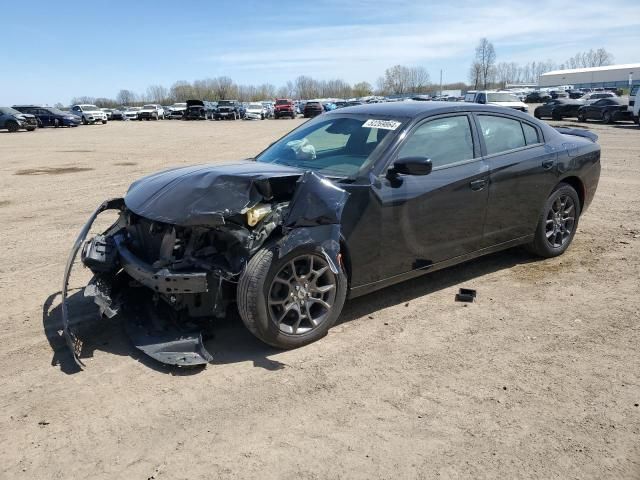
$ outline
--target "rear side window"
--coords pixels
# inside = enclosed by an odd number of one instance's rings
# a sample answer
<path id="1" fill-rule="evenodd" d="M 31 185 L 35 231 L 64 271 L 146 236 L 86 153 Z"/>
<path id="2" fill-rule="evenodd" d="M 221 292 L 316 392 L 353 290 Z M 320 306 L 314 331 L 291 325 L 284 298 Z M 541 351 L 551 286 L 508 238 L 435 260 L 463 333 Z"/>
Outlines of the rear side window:
<path id="1" fill-rule="evenodd" d="M 527 145 L 531 145 L 535 144 L 540 143 L 537 129 L 530 125 L 526 123 L 522 123 L 522 127 L 524 132 L 526 143 Z"/>
<path id="2" fill-rule="evenodd" d="M 479 120 L 481 132 L 483 136 L 487 152 L 487 155 L 497 154 L 502 152 L 519 148 L 526 146 L 525 136 L 520 121 L 504 117 L 485 115 L 479 115 Z"/>
<path id="3" fill-rule="evenodd" d="M 445 166 L 474 158 L 473 140 L 469 121 L 467 115 L 458 115 L 429 121 L 417 127 L 401 148 L 399 154 L 399 158 L 403 158 L 417 156 L 431 158 L 433 168 Z"/>

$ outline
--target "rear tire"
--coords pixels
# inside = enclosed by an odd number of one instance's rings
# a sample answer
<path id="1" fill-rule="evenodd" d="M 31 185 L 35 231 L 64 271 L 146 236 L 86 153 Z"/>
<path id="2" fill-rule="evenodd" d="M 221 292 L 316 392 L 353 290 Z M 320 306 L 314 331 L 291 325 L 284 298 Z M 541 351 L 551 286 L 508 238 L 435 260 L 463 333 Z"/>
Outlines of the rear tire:
<path id="1" fill-rule="evenodd" d="M 529 251 L 543 258 L 555 257 L 564 253 L 571 243 L 575 235 L 581 211 L 579 196 L 573 187 L 565 183 L 559 183 L 549 196 L 545 203 L 538 221 L 533 241 L 527 247 Z"/>
<path id="2" fill-rule="evenodd" d="M 579 113 L 577 116 L 578 121 L 581 122 L 586 122 L 587 120 L 587 119 L 584 113 Z"/>
<path id="3" fill-rule="evenodd" d="M 237 293 L 237 302 L 240 315 L 245 325 L 253 335 L 265 343 L 277 348 L 286 349 L 296 348 L 313 342 L 325 336 L 340 315 L 346 298 L 347 279 L 342 269 L 337 276 L 327 267 L 326 259 L 318 248 L 306 246 L 298 248 L 279 259 L 275 248 L 263 248 L 251 258 L 239 281 Z M 293 282 L 300 281 L 305 289 L 309 289 L 306 298 L 301 290 L 294 290 Z M 316 288 L 325 289 L 323 293 L 319 293 Z M 292 265 L 297 269 L 295 273 L 291 269 Z M 297 300 L 303 297 L 308 300 Z M 328 309 L 323 305 L 331 305 Z"/>
<path id="4" fill-rule="evenodd" d="M 102 124 L 105 125 L 108 123 L 108 120 L 102 120 Z"/>
<path id="5" fill-rule="evenodd" d="M 58 128 L 62 125 L 60 125 L 60 121 L 57 117 L 55 120 L 54 118 L 54 127 L 56 128 Z"/>
<path id="6" fill-rule="evenodd" d="M 609 124 L 614 123 L 612 117 L 611 112 L 607 111 L 606 110 L 603 114 L 603 121 L 605 124 Z"/>

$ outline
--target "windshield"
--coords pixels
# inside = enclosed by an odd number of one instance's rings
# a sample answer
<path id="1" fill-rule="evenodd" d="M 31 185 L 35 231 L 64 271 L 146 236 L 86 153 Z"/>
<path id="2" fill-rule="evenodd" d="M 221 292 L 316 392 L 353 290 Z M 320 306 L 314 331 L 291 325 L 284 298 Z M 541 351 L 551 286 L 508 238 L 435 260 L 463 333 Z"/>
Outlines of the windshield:
<path id="1" fill-rule="evenodd" d="M 93 105 L 82 105 L 79 107 L 81 107 L 83 111 L 98 111 L 100 110 L 97 106 Z"/>
<path id="2" fill-rule="evenodd" d="M 257 109 L 262 110 L 263 106 L 264 105 L 260 104 L 255 103 L 253 104 L 249 104 L 248 109 Z"/>
<path id="3" fill-rule="evenodd" d="M 275 143 L 256 158 L 257 162 L 273 163 L 301 168 L 307 170 L 312 170 L 327 176 L 345 177 L 354 175 L 371 162 L 373 153 L 383 142 L 385 138 L 391 138 L 390 132 L 399 129 L 404 120 L 374 119 L 367 115 L 331 115 L 310 121 Z"/>
<path id="4" fill-rule="evenodd" d="M 285 105 L 289 104 L 289 101 L 287 100 L 277 100 L 276 103 L 276 105 Z"/>
<path id="5" fill-rule="evenodd" d="M 507 93 L 487 93 L 487 102 L 519 102 L 520 100 L 514 95 Z"/>
<path id="6" fill-rule="evenodd" d="M 234 102 L 228 101 L 219 101 L 218 104 L 218 106 L 227 106 L 234 105 Z"/>
<path id="7" fill-rule="evenodd" d="M 154 105 L 145 105 L 144 104 L 143 109 L 154 109 L 157 107 Z"/>
<path id="8" fill-rule="evenodd" d="M 4 113 L 2 114 L 13 115 L 21 115 L 21 112 L 9 107 L 0 107 L 0 112 Z"/>

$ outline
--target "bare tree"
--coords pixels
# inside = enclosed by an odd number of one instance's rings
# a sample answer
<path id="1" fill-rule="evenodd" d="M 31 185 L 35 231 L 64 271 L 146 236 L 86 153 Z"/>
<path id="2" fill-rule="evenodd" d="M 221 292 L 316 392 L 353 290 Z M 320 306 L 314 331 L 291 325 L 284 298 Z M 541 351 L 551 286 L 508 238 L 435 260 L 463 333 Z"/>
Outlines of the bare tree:
<path id="1" fill-rule="evenodd" d="M 383 87 L 384 91 L 395 94 L 418 93 L 425 91 L 428 87 L 430 78 L 428 72 L 422 67 L 409 67 L 400 65 L 396 65 L 385 70 L 383 82 Z"/>
<path id="2" fill-rule="evenodd" d="M 482 38 L 475 50 L 475 63 L 479 64 L 480 70 L 480 80 L 485 90 L 493 77 L 496 57 L 495 50 L 492 43 L 486 38 Z"/>
<path id="3" fill-rule="evenodd" d="M 174 102 L 184 102 L 189 99 L 194 99 L 193 88 L 189 82 L 182 80 L 176 82 L 171 86 L 170 91 L 170 96 Z"/>
<path id="4" fill-rule="evenodd" d="M 473 89 L 477 90 L 482 82 L 482 66 L 478 61 L 474 61 L 471 66 L 469 72 L 469 82 L 473 85 Z"/>
<path id="5" fill-rule="evenodd" d="M 83 96 L 78 96 L 80 97 L 75 97 L 71 99 L 71 103 L 72 105 L 77 104 L 95 104 L 96 99 L 95 97 Z"/>
<path id="6" fill-rule="evenodd" d="M 147 97 L 148 101 L 157 103 L 162 104 L 166 103 L 168 96 L 168 90 L 164 86 L 158 85 L 152 85 L 147 88 Z"/>
<path id="7" fill-rule="evenodd" d="M 589 51 L 579 52 L 565 62 L 561 67 L 570 69 L 583 68 L 596 67 L 610 65 L 614 62 L 614 56 L 603 48 L 599 48 L 596 50 L 590 49 Z"/>
<path id="8" fill-rule="evenodd" d="M 373 91 L 372 85 L 365 81 L 354 84 L 352 90 L 352 94 L 356 97 L 362 97 L 371 95 Z"/>
<path id="9" fill-rule="evenodd" d="M 131 91 L 126 89 L 121 89 L 116 96 L 116 102 L 120 105 L 131 105 L 136 101 L 136 97 L 135 93 Z"/>
<path id="10" fill-rule="evenodd" d="M 310 77 L 302 75 L 296 78 L 295 81 L 295 88 L 298 98 L 303 99 L 309 99 L 317 97 L 319 95 L 317 82 Z"/>

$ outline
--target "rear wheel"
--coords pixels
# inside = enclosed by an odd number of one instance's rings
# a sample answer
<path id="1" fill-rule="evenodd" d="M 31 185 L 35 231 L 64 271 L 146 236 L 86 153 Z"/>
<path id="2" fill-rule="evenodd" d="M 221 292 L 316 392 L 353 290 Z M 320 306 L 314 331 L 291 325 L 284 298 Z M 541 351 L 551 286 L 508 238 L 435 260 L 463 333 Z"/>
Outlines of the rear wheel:
<path id="1" fill-rule="evenodd" d="M 558 121 L 563 119 L 562 115 L 557 112 L 558 111 L 553 110 L 551 113 L 552 119 Z"/>
<path id="2" fill-rule="evenodd" d="M 562 254 L 570 245 L 575 234 L 581 210 L 578 194 L 573 187 L 565 183 L 560 183 L 549 196 L 540 215 L 532 243 L 528 247 L 530 251 L 544 258 L 554 257 Z"/>
<path id="3" fill-rule="evenodd" d="M 54 118 L 54 126 L 55 128 L 59 128 L 61 126 L 60 121 L 57 117 L 55 120 Z"/>
<path id="4" fill-rule="evenodd" d="M 580 112 L 579 114 L 578 112 L 577 118 L 579 122 L 586 122 L 587 120 L 587 119 L 584 113 Z"/>
<path id="5" fill-rule="evenodd" d="M 605 111 L 602 118 L 604 123 L 609 124 L 613 123 L 612 115 L 611 112 L 607 111 Z"/>
<path id="6" fill-rule="evenodd" d="M 280 259 L 276 258 L 276 250 L 272 248 L 264 248 L 251 258 L 238 284 L 238 306 L 240 315 L 247 328 L 258 338 L 268 344 L 278 348 L 288 349 L 302 346 L 322 338 L 339 317 L 346 297 L 347 283 L 346 275 L 341 271 L 337 274 L 333 273 L 326 258 L 320 250 L 312 247 L 301 247 Z"/>
<path id="7" fill-rule="evenodd" d="M 104 125 L 108 123 L 108 120 L 102 120 L 102 124 Z"/>

